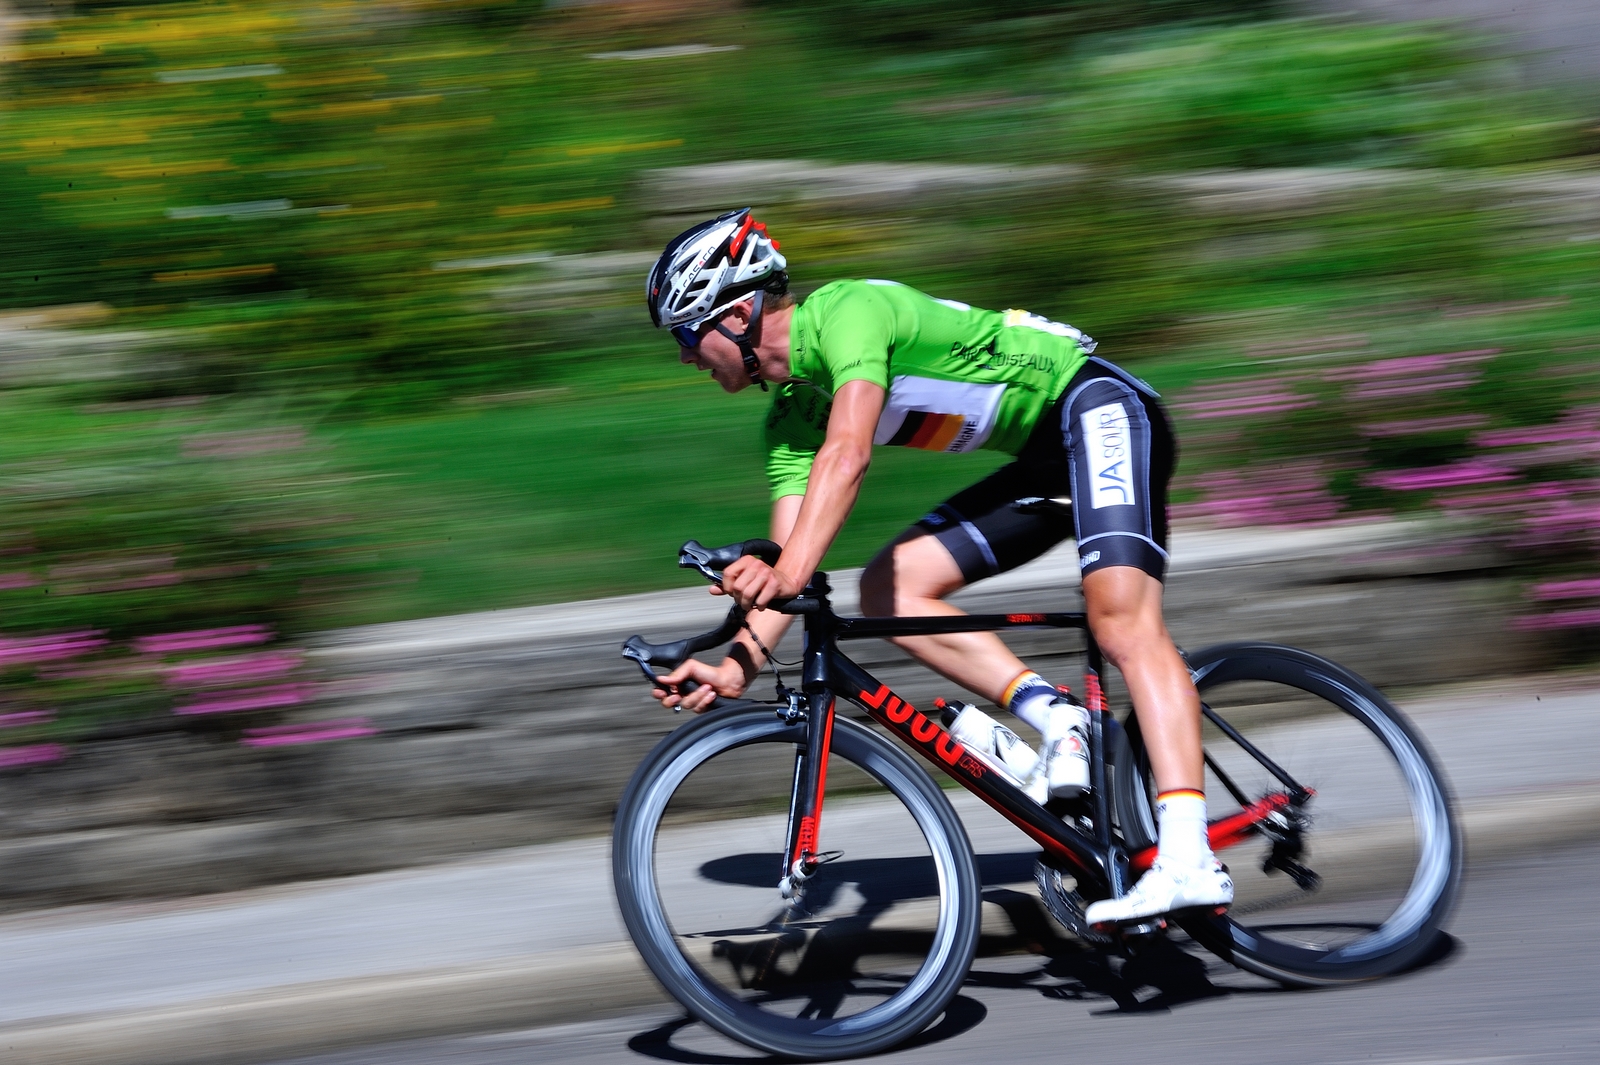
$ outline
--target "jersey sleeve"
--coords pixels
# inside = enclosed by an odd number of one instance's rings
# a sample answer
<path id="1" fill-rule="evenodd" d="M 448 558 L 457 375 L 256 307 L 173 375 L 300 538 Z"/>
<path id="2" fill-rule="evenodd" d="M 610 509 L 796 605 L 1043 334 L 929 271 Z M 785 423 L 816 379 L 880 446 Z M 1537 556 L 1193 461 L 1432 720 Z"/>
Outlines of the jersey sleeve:
<path id="1" fill-rule="evenodd" d="M 785 384 L 777 390 L 765 424 L 764 437 L 767 471 L 774 501 L 788 495 L 804 495 L 815 456 L 826 438 L 827 419 L 832 404 L 824 394 L 804 384 Z"/>
<path id="2" fill-rule="evenodd" d="M 818 332 L 819 354 L 828 371 L 835 394 L 849 380 L 867 380 L 888 391 L 890 381 L 889 367 L 895 333 L 896 312 L 890 301 L 876 285 L 864 282 L 851 284 L 836 298 Z"/>

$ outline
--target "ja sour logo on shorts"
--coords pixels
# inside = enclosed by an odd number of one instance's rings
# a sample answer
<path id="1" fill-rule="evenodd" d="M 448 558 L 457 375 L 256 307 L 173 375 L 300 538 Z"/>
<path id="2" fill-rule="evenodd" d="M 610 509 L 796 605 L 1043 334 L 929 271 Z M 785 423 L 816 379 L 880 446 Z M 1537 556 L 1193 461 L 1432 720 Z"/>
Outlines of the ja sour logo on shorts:
<path id="1" fill-rule="evenodd" d="M 1101 406 L 1084 413 L 1081 418 L 1091 482 L 1091 507 L 1096 510 L 1111 506 L 1132 505 L 1136 504 L 1131 467 L 1131 441 L 1126 410 L 1121 402 Z"/>

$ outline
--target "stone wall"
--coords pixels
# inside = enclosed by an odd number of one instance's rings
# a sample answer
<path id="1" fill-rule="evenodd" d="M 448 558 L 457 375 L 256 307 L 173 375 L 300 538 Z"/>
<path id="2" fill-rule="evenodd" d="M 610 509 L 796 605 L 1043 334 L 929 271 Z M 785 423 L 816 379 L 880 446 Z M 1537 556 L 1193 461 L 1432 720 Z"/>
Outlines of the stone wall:
<path id="1" fill-rule="evenodd" d="M 652 704 L 634 666 L 617 656 L 621 642 L 636 631 L 661 641 L 714 627 L 726 602 L 692 588 L 632 597 L 387 625 L 329 634 L 313 653 L 328 693 L 311 716 L 364 716 L 379 730 L 369 739 L 254 750 L 192 735 L 168 733 L 82 744 L 66 762 L 0 775 L 0 905 L 13 908 L 93 899 L 227 890 L 284 880 L 372 871 L 500 847 L 606 832 L 616 798 L 643 753 L 682 719 Z M 1169 623 L 1180 644 L 1193 648 L 1228 639 L 1258 638 L 1299 645 L 1342 661 L 1392 690 L 1545 666 L 1528 640 L 1509 636 L 1504 620 L 1516 604 L 1492 557 L 1411 526 L 1374 522 L 1298 530 L 1180 530 L 1168 589 Z M 1073 609 L 1078 603 L 1075 557 L 1069 547 L 963 594 L 959 601 L 972 610 Z M 849 644 L 851 656 L 917 702 L 962 694 L 888 645 Z M 1048 676 L 1070 680 L 1078 667 L 1062 650 L 1072 637 L 1042 632 L 1017 634 L 1013 645 Z M 837 609 L 854 611 L 854 574 L 837 574 Z"/>

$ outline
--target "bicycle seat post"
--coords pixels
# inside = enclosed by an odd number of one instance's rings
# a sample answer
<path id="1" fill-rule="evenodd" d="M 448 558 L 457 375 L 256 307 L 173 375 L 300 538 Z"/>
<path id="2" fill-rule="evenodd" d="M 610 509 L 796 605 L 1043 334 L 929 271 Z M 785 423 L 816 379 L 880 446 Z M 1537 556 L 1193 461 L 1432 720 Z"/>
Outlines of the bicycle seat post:
<path id="1" fill-rule="evenodd" d="M 1128 861 L 1126 851 L 1113 837 L 1111 826 L 1111 802 L 1106 771 L 1107 747 L 1106 717 L 1109 711 L 1102 684 L 1104 659 L 1092 631 L 1084 625 L 1086 700 L 1090 721 L 1090 765 L 1095 839 L 1106 859 L 1105 870 L 1113 898 L 1124 894 L 1128 884 Z"/>

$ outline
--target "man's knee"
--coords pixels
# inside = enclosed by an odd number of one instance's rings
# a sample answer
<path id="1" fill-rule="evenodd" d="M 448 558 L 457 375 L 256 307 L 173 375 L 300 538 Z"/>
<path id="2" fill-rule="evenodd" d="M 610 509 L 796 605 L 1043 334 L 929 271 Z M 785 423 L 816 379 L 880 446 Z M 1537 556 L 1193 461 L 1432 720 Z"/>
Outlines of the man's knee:
<path id="1" fill-rule="evenodd" d="M 1134 567 L 1110 567 L 1096 572 L 1084 581 L 1089 620 L 1097 641 L 1109 660 L 1115 663 L 1153 643 L 1171 643 L 1163 617 L 1160 582 Z"/>
<path id="2" fill-rule="evenodd" d="M 919 602 L 941 599 L 961 587 L 965 582 L 952 556 L 936 538 L 925 534 L 908 534 L 881 550 L 865 568 L 860 579 L 860 599 L 863 612 L 874 617 L 907 614 L 907 607 Z"/>
<path id="3" fill-rule="evenodd" d="M 863 570 L 859 584 L 860 607 L 863 613 L 869 616 L 889 616 L 894 614 L 895 584 L 892 545 L 880 551 Z"/>

